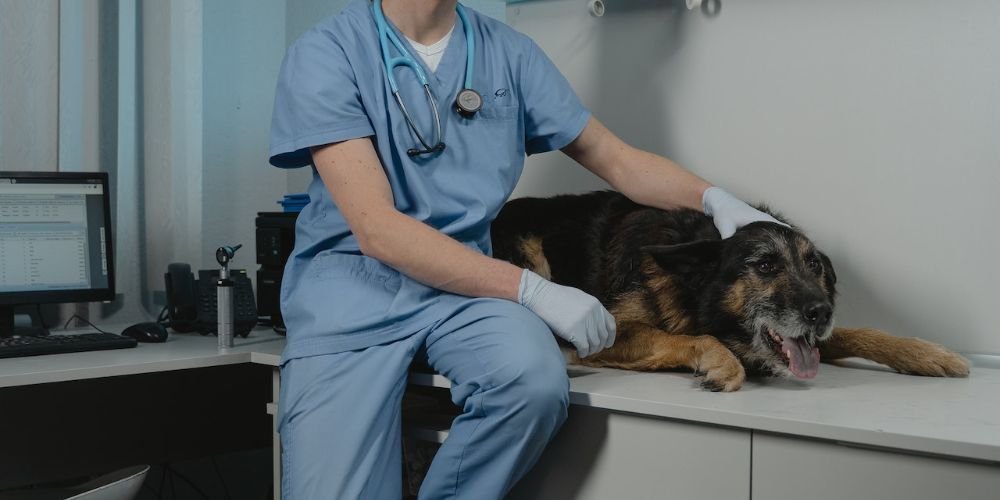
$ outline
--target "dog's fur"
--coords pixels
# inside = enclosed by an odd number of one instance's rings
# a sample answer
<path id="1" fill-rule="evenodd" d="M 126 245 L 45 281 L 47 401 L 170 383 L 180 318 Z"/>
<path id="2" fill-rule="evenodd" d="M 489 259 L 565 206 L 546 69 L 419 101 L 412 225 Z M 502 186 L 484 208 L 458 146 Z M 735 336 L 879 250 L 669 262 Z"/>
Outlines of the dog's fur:
<path id="1" fill-rule="evenodd" d="M 790 359 L 797 356 L 795 375 L 808 378 L 816 374 L 817 346 L 823 360 L 857 356 L 879 362 L 904 373 L 933 376 L 967 376 L 969 368 L 966 359 L 935 344 L 919 339 L 894 337 L 882 331 L 865 328 L 834 328 L 833 321 L 836 275 L 829 258 L 796 228 L 761 222 L 749 224 L 724 241 L 710 218 L 697 211 L 685 209 L 661 210 L 636 204 L 617 192 L 605 191 L 586 194 L 512 200 L 501 211 L 491 228 L 495 256 L 531 270 L 554 282 L 578 288 L 598 298 L 617 320 L 617 338 L 613 347 L 578 361 L 582 364 L 640 370 L 690 369 L 703 377 L 701 386 L 714 391 L 738 390 L 748 372 L 792 376 Z"/>

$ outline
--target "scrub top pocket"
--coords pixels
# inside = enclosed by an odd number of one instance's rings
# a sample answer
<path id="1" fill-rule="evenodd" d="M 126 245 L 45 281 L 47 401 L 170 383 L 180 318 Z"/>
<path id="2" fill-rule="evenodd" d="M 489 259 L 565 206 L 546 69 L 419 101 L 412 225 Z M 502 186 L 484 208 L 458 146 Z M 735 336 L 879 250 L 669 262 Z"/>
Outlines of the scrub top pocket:
<path id="1" fill-rule="evenodd" d="M 509 105 L 505 106 L 501 105 L 487 105 L 482 108 L 480 112 L 481 117 L 486 120 L 497 121 L 514 120 L 518 116 L 520 107 L 517 105 Z"/>
<path id="2" fill-rule="evenodd" d="M 475 151 L 473 158 L 480 171 L 491 172 L 497 177 L 497 183 L 492 185 L 492 189 L 501 188 L 499 194 L 505 200 L 520 175 L 524 157 L 523 140 L 518 134 L 524 134 L 520 119 L 520 109 L 518 105 L 503 106 L 488 102 L 471 121 L 470 125 L 474 130 L 470 132 L 471 136 L 481 138 L 474 143 L 463 145 L 468 150 Z"/>

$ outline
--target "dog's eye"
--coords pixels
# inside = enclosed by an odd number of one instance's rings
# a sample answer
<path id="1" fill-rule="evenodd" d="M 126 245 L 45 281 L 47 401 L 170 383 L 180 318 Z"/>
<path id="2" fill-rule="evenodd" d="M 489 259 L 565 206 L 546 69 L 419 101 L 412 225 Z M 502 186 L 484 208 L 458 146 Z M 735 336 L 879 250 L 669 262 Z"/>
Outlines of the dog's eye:
<path id="1" fill-rule="evenodd" d="M 810 270 L 818 274 L 822 271 L 822 265 L 818 258 L 812 257 L 807 261 L 807 265 Z"/>
<path id="2" fill-rule="evenodd" d="M 775 266 L 769 261 L 761 261 L 756 264 L 756 267 L 759 272 L 763 274 L 769 274 L 775 272 Z"/>

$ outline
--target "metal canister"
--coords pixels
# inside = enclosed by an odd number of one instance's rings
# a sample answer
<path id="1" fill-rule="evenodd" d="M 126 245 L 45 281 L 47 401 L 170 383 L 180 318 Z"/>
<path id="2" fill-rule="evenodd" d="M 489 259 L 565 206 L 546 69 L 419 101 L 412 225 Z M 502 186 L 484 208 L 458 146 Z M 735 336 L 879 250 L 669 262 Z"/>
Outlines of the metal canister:
<path id="1" fill-rule="evenodd" d="M 227 270 L 225 268 L 220 278 L 216 283 L 217 287 L 217 305 L 218 323 L 217 327 L 218 335 L 218 345 L 221 350 L 234 347 L 234 316 L 233 293 L 234 282 L 229 278 Z"/>

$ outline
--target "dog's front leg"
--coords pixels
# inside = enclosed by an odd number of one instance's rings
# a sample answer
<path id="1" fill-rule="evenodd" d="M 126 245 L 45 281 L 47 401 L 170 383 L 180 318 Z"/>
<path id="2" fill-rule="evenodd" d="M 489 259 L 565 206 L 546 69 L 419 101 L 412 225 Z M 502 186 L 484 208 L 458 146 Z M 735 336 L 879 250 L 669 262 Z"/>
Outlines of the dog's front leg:
<path id="1" fill-rule="evenodd" d="M 829 360 L 850 357 L 860 357 L 884 364 L 902 373 L 926 376 L 966 377 L 969 372 L 969 363 L 965 358 L 937 344 L 916 338 L 906 338 L 896 337 L 880 330 L 867 328 L 834 328 L 832 336 L 819 344 L 822 360 Z"/>
<path id="2" fill-rule="evenodd" d="M 693 336 L 669 333 L 647 324 L 638 322 L 623 322 L 618 324 L 616 343 L 612 347 L 579 361 L 586 366 L 622 368 L 631 370 L 652 371 L 686 368 L 704 376 L 701 386 L 713 391 L 731 392 L 739 389 L 746 377 L 743 366 L 733 353 L 715 338 L 707 335 Z"/>

